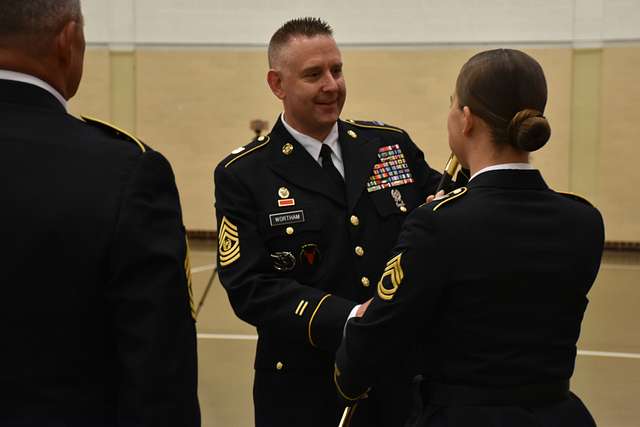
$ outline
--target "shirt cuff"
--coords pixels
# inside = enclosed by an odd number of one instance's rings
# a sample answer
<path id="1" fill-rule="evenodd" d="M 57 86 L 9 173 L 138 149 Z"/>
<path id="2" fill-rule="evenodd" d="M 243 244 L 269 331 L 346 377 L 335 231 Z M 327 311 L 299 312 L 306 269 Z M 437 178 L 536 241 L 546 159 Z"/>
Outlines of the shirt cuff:
<path id="1" fill-rule="evenodd" d="M 354 306 L 350 313 L 349 314 L 345 322 L 343 330 L 343 337 L 346 336 L 346 327 L 348 322 L 351 318 L 356 317 L 356 315 L 358 310 L 361 306 L 361 304 L 357 304 L 359 305 Z"/>

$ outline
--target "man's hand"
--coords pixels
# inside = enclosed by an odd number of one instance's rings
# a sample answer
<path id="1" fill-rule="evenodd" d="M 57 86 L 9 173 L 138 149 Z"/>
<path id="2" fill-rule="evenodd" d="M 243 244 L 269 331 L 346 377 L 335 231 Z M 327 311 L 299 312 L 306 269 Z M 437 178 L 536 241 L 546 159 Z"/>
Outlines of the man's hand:
<path id="1" fill-rule="evenodd" d="M 372 298 L 360 305 L 356 313 L 355 317 L 362 317 L 366 311 L 373 298 Z"/>
<path id="2" fill-rule="evenodd" d="M 429 203 L 434 200 L 437 200 L 441 198 L 445 195 L 444 190 L 440 190 L 434 195 L 429 195 L 426 200 L 427 203 Z"/>

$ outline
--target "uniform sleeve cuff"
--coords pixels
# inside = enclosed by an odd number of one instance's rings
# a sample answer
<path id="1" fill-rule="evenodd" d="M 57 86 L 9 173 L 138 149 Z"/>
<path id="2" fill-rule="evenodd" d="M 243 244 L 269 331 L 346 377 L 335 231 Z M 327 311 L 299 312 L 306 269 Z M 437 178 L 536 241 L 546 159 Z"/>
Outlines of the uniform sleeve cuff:
<path id="1" fill-rule="evenodd" d="M 345 324 L 348 319 L 349 314 L 353 308 L 353 302 L 333 295 L 327 294 L 318 303 L 308 323 L 308 338 L 311 345 L 331 352 L 335 352 L 341 342 Z"/>

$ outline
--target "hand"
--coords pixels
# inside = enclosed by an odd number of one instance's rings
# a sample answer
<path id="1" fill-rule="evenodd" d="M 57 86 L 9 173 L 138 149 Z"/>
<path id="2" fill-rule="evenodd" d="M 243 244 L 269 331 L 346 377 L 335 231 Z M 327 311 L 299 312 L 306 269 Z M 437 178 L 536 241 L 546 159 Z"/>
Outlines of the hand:
<path id="1" fill-rule="evenodd" d="M 427 203 L 429 203 L 434 200 L 437 200 L 441 198 L 445 195 L 444 190 L 440 190 L 434 195 L 429 195 L 426 200 Z"/>
<path id="2" fill-rule="evenodd" d="M 356 312 L 356 317 L 362 317 L 366 311 L 373 298 L 372 298 L 360 305 Z"/>

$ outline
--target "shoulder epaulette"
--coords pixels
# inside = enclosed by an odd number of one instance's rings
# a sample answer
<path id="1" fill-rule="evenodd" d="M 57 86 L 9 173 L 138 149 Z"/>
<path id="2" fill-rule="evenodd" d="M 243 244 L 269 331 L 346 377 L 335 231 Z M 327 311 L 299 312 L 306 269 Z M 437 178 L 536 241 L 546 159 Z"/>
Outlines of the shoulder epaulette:
<path id="1" fill-rule="evenodd" d="M 379 121 L 364 121 L 358 120 L 346 119 L 345 121 L 350 124 L 363 128 L 377 129 L 384 130 L 392 131 L 401 133 L 405 133 L 403 129 L 393 126 L 384 123 Z"/>
<path id="2" fill-rule="evenodd" d="M 557 191 L 557 193 L 574 200 L 579 201 L 586 204 L 590 206 L 593 206 L 591 202 L 590 202 L 585 198 L 579 195 L 574 193 L 568 192 Z"/>
<path id="3" fill-rule="evenodd" d="M 224 166 L 226 168 L 236 161 L 245 156 L 265 146 L 269 143 L 270 139 L 269 135 L 265 136 L 261 136 L 257 138 L 248 144 L 240 147 L 232 151 L 229 157 L 228 157 Z"/>
<path id="4" fill-rule="evenodd" d="M 446 194 L 443 199 L 440 199 L 438 204 L 433 208 L 433 212 L 437 210 L 442 206 L 450 202 L 459 198 L 465 194 L 466 194 L 468 190 L 467 187 L 460 187 Z"/>
<path id="5" fill-rule="evenodd" d="M 134 136 L 127 132 L 107 122 L 103 121 L 93 118 L 85 116 L 81 116 L 84 121 L 88 124 L 106 130 L 110 133 L 116 137 L 132 142 L 139 146 L 142 152 L 146 152 L 146 149 L 143 143 Z"/>

